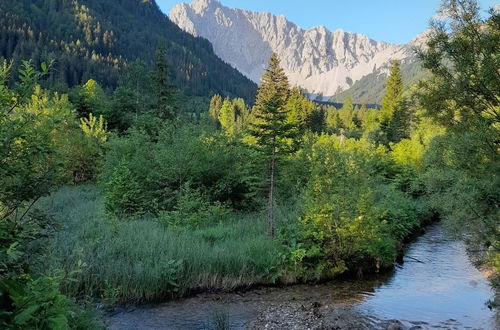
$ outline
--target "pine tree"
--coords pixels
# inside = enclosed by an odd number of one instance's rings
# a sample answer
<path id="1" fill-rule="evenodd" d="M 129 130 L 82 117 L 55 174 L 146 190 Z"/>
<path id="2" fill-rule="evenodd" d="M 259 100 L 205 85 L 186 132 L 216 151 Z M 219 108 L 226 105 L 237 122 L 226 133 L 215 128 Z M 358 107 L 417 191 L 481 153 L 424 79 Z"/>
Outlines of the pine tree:
<path id="1" fill-rule="evenodd" d="M 391 67 L 389 76 L 387 82 L 386 91 L 383 98 L 381 112 L 381 120 L 382 122 L 391 120 L 396 110 L 402 99 L 402 93 L 403 85 L 400 67 L 399 62 L 394 59 L 391 63 Z"/>
<path id="2" fill-rule="evenodd" d="M 387 142 L 392 142 L 396 143 L 408 136 L 409 132 L 410 119 L 409 108 L 403 95 L 403 84 L 399 62 L 395 61 L 391 61 L 391 68 L 387 83 L 386 92 L 383 99 L 382 107 L 380 116 L 381 122 L 381 128 L 384 133 Z"/>
<path id="3" fill-rule="evenodd" d="M 161 39 L 156 51 L 155 66 L 155 70 L 153 73 L 153 83 L 156 99 L 154 108 L 158 117 L 164 120 L 173 120 L 177 118 L 177 91 L 174 85 L 170 82 L 169 69 L 167 62 L 167 52 L 165 40 Z"/>
<path id="4" fill-rule="evenodd" d="M 288 122 L 296 125 L 301 133 L 305 132 L 307 130 L 312 128 L 312 122 L 314 114 L 316 110 L 314 103 L 307 98 L 302 92 L 299 88 L 292 88 L 286 107 L 288 111 Z"/>
<path id="5" fill-rule="evenodd" d="M 271 57 L 270 61 L 258 90 L 255 106 L 253 111 L 255 118 L 250 130 L 251 134 L 255 137 L 257 149 L 265 156 L 268 163 L 268 214 L 267 218 L 269 235 L 274 237 L 274 228 L 273 199 L 276 169 L 276 163 L 280 156 L 293 151 L 293 140 L 296 134 L 296 125 L 287 121 L 287 112 L 286 106 L 290 94 L 290 90 L 287 77 L 284 71 L 280 66 L 280 62 L 278 56 L 274 53 Z"/>
<path id="6" fill-rule="evenodd" d="M 339 131 L 339 130 L 343 128 L 342 122 L 339 115 L 339 111 L 334 107 L 333 106 L 329 106 L 326 111 L 326 116 L 325 120 L 326 128 L 330 133 L 335 133 Z"/>
<path id="7" fill-rule="evenodd" d="M 355 128 L 354 117 L 354 106 L 351 97 L 348 97 L 344 100 L 342 108 L 338 111 L 338 115 L 342 123 L 342 126 L 348 130 L 352 130 Z"/>

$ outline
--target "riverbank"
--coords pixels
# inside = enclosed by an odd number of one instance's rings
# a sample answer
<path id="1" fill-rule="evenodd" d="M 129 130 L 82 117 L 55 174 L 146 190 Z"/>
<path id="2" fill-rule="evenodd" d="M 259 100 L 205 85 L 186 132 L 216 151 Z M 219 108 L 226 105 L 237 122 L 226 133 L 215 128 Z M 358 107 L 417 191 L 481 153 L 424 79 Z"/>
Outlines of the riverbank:
<path id="1" fill-rule="evenodd" d="M 278 239 L 271 239 L 266 233 L 265 216 L 259 213 L 232 213 L 222 222 L 195 228 L 174 228 L 153 217 L 119 218 L 111 216 L 104 211 L 103 199 L 99 187 L 93 186 L 66 187 L 39 202 L 37 206 L 38 211 L 51 219 L 56 230 L 41 241 L 43 262 L 33 266 L 34 271 L 43 273 L 47 270 L 61 270 L 66 274 L 71 274 L 71 280 L 63 283 L 63 292 L 71 297 L 98 300 L 104 307 L 111 307 L 117 304 L 160 302 L 192 295 L 198 292 L 228 292 L 260 286 L 289 285 L 310 279 L 314 282 L 334 278 L 325 276 L 325 272 L 318 272 L 305 268 L 296 260 L 296 253 L 305 251 L 301 245 L 290 247 Z M 344 276 L 354 276 L 376 270 L 374 259 L 366 259 L 370 263 L 365 270 L 362 258 L 350 271 L 344 271 Z M 276 207 L 276 217 L 288 223 L 296 222 L 297 215 L 291 207 Z M 294 241 L 293 234 L 289 240 L 286 244 L 290 244 Z"/>
<path id="2" fill-rule="evenodd" d="M 435 301 L 462 300 L 456 293 L 467 293 L 464 300 L 474 302 L 468 309 L 479 306 L 486 308 L 486 301 L 493 296 L 483 292 L 490 289 L 485 278 L 469 263 L 463 244 L 457 245 L 445 238 L 439 226 L 433 225 L 421 236 L 407 245 L 403 262 L 387 273 L 366 274 L 361 278 L 345 278 L 329 282 L 304 285 L 278 286 L 282 259 L 280 244 L 266 235 L 264 223 L 256 222 L 252 215 L 209 227 L 186 231 L 169 229 L 154 219 L 143 218 L 122 220 L 108 218 L 103 211 L 99 192 L 95 186 L 64 189 L 40 202 L 47 215 L 54 219 L 58 230 L 48 239 L 43 267 L 63 270 L 73 278 L 64 282 L 64 291 L 74 297 L 89 297 L 105 310 L 115 310 L 106 317 L 112 329 L 162 329 L 162 325 L 179 323 L 177 328 L 204 329 L 215 317 L 235 323 L 237 328 L 282 328 L 295 327 L 356 328 L 366 323 L 368 328 L 392 326 L 411 327 L 420 322 L 435 324 L 460 319 L 460 315 L 453 315 L 437 323 L 432 320 L 412 319 L 417 315 L 426 314 L 421 308 L 434 305 Z M 421 299 L 408 305 L 404 313 L 399 309 L 415 296 Z M 427 292 L 433 282 L 437 283 L 436 292 Z M 479 284 L 481 295 L 475 295 L 474 290 Z M 118 307 L 131 303 L 133 307 L 122 309 Z M 166 302 L 159 305 L 146 305 L 153 302 Z M 449 280 L 457 287 L 449 288 Z M 366 301 L 368 306 L 358 310 Z M 184 318 L 194 323 L 185 324 Z M 398 278 L 404 278 L 403 283 L 398 282 Z M 443 287 L 450 291 L 441 293 Z M 449 278 L 441 277 L 448 272 Z M 412 252 L 417 245 L 417 253 Z M 379 295 L 383 291 L 387 296 Z"/>
<path id="3" fill-rule="evenodd" d="M 72 276 L 71 281 L 65 282 L 62 289 L 68 296 L 97 298 L 105 307 L 123 303 L 143 303 L 163 301 L 202 291 L 231 291 L 243 287 L 250 287 L 259 283 L 271 283 L 280 263 L 279 244 L 266 236 L 265 223 L 255 220 L 251 214 L 230 218 L 226 222 L 203 228 L 184 230 L 167 227 L 152 217 L 125 219 L 112 218 L 104 212 L 102 198 L 99 189 L 93 185 L 62 189 L 39 203 L 38 208 L 52 220 L 57 230 L 39 244 L 43 246 L 43 263 L 34 266 L 36 270 L 42 272 L 48 269 L 60 269 Z"/>
<path id="4" fill-rule="evenodd" d="M 106 319 L 111 330 L 146 329 L 212 329 L 217 320 L 222 321 L 232 329 L 404 329 L 464 328 L 492 330 L 500 323 L 495 323 L 495 313 L 487 308 L 486 303 L 493 295 L 488 280 L 470 263 L 463 243 L 448 239 L 439 225 L 429 226 L 426 233 L 408 246 L 404 263 L 398 264 L 392 272 L 366 276 L 362 279 L 337 280 L 320 284 L 296 285 L 281 288 L 266 287 L 232 293 L 200 293 L 190 298 L 167 302 L 162 304 L 132 307 L 109 314 Z"/>

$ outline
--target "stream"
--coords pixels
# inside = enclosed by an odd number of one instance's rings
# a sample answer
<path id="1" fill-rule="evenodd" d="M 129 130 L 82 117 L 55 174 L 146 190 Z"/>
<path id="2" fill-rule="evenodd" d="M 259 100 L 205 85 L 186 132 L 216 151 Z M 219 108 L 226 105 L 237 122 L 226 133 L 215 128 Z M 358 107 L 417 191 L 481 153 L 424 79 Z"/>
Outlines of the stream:
<path id="1" fill-rule="evenodd" d="M 427 227 L 427 232 L 409 245 L 402 264 L 398 264 L 391 273 L 368 276 L 362 279 L 342 280 L 315 285 L 297 285 L 284 288 L 262 288 L 239 293 L 199 294 L 190 298 L 155 305 L 127 308 L 108 315 L 105 320 L 111 330 L 160 329 L 205 329 L 216 328 L 215 322 L 222 319 L 232 329 L 303 329 L 307 328 L 320 329 L 500 329 L 495 313 L 488 308 L 486 302 L 495 296 L 487 280 L 469 261 L 463 243 L 448 239 L 439 225 Z"/>

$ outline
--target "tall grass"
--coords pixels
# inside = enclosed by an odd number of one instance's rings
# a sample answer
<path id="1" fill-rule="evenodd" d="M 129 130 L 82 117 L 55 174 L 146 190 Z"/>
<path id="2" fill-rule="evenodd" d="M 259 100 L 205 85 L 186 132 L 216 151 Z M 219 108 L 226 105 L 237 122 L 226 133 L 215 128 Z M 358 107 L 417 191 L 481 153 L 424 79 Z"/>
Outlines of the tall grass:
<path id="1" fill-rule="evenodd" d="M 116 219 L 108 216 L 104 211 L 102 198 L 97 187 L 85 187 L 65 188 L 40 202 L 37 208 L 52 217 L 59 228 L 56 233 L 47 238 L 43 269 L 58 268 L 72 273 L 73 281 L 69 281 L 64 289 L 68 295 L 100 297 L 107 301 L 135 301 L 140 302 L 158 300 L 185 294 L 192 290 L 229 290 L 242 286 L 268 282 L 279 263 L 279 246 L 265 235 L 265 225 L 258 214 L 234 214 L 227 222 L 207 228 L 192 230 L 177 230 L 166 227 L 153 218 L 127 219 Z"/>

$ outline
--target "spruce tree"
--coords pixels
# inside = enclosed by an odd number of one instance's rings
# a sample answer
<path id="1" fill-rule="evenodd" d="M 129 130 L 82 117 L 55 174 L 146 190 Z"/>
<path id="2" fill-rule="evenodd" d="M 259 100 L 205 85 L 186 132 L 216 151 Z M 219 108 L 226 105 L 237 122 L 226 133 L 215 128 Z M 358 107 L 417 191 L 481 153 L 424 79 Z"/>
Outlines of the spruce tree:
<path id="1" fill-rule="evenodd" d="M 342 108 L 338 110 L 338 115 L 342 123 L 342 127 L 343 127 L 348 130 L 352 130 L 355 128 L 354 117 L 354 107 L 352 99 L 352 97 L 348 97 L 344 99 Z"/>
<path id="2" fill-rule="evenodd" d="M 381 120 L 381 128 L 384 133 L 386 141 L 396 143 L 400 141 L 408 136 L 410 116 L 409 109 L 403 96 L 403 84 L 399 62 L 394 60 L 391 64 L 390 74 L 387 81 L 386 92 L 383 99 L 381 112 L 380 116 Z"/>
<path id="3" fill-rule="evenodd" d="M 156 98 L 154 108 L 157 116 L 164 120 L 173 120 L 177 118 L 177 91 L 175 87 L 171 82 L 169 74 L 169 67 L 167 63 L 167 55 L 166 42 L 162 39 L 159 43 L 155 57 L 155 70 L 153 73 L 153 84 Z"/>
<path id="4" fill-rule="evenodd" d="M 387 82 L 386 91 L 383 98 L 381 112 L 381 120 L 382 122 L 391 120 L 398 106 L 402 100 L 402 94 L 403 84 L 401 74 L 400 66 L 398 61 L 394 60 L 391 63 L 390 73 Z"/>
<path id="5" fill-rule="evenodd" d="M 295 87 L 291 90 L 289 98 L 286 107 L 288 111 L 287 118 L 288 116 L 288 122 L 295 124 L 300 132 L 300 133 L 304 133 L 306 130 L 310 130 L 312 126 L 312 119 L 316 108 L 313 102 L 308 99 L 303 93 L 300 88 Z"/>
<path id="6" fill-rule="evenodd" d="M 277 160 L 283 155 L 293 151 L 293 140 L 296 135 L 296 125 L 287 121 L 287 115 L 288 111 L 286 107 L 290 93 L 288 79 L 284 71 L 281 67 L 277 54 L 273 53 L 270 60 L 268 68 L 262 78 L 253 112 L 255 118 L 250 130 L 251 134 L 255 137 L 257 149 L 264 155 L 268 164 L 268 214 L 267 218 L 269 235 L 274 237 L 274 226 L 273 203 Z"/>

